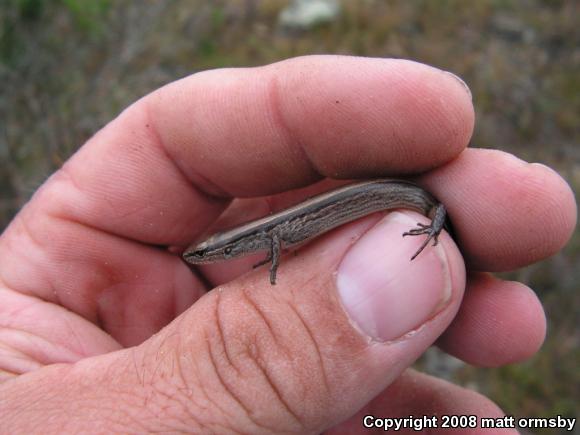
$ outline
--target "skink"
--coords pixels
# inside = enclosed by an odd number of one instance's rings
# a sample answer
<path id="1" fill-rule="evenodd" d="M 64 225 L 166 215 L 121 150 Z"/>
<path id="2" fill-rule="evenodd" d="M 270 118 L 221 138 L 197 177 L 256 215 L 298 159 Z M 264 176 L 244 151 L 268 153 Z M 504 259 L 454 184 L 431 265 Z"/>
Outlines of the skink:
<path id="1" fill-rule="evenodd" d="M 411 258 L 411 261 L 426 247 L 430 240 L 437 244 L 438 235 L 446 225 L 446 208 L 429 193 L 411 182 L 391 179 L 377 179 L 347 185 L 313 197 L 290 208 L 226 231 L 214 234 L 201 243 L 189 246 L 183 254 L 184 260 L 191 264 L 205 264 L 234 258 L 260 251 L 267 251 L 267 258 L 254 267 L 271 262 L 270 273 L 270 283 L 274 286 L 282 247 L 290 247 L 309 240 L 341 225 L 378 211 L 400 208 L 412 209 L 425 215 L 431 219 L 431 225 L 418 224 L 402 236 L 426 234 L 426 238 L 418 250 Z"/>

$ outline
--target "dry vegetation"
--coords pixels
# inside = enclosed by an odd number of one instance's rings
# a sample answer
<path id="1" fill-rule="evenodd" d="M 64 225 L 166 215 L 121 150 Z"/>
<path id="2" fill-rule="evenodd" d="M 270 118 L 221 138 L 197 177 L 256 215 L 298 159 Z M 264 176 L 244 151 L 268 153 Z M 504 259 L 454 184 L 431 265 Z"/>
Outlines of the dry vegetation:
<path id="1" fill-rule="evenodd" d="M 333 53 L 412 58 L 461 75 L 472 89 L 478 118 L 473 146 L 501 148 L 530 161 L 539 161 L 554 167 L 571 183 L 576 192 L 580 192 L 580 150 L 579 137 L 580 91 L 580 38 L 578 4 L 575 0 L 483 0 L 476 2 L 456 0 L 426 1 L 344 1 L 342 15 L 332 23 L 297 34 L 284 33 L 277 25 L 277 15 L 287 2 L 279 0 L 199 1 L 176 0 L 163 2 L 82 0 L 3 0 L 0 16 L 0 226 L 4 226 L 37 186 L 89 137 L 131 101 L 165 83 L 199 70 L 224 66 L 259 65 L 292 56 L 315 53 Z M 483 370 L 466 367 L 453 371 L 454 379 L 492 396 L 509 413 L 520 416 L 533 415 L 576 414 L 579 399 L 580 363 L 578 316 L 580 305 L 577 289 L 580 278 L 580 238 L 577 233 L 564 252 L 542 263 L 508 275 L 528 284 L 540 294 L 548 313 L 550 325 L 548 341 L 538 356 L 526 363 L 494 370 Z"/>

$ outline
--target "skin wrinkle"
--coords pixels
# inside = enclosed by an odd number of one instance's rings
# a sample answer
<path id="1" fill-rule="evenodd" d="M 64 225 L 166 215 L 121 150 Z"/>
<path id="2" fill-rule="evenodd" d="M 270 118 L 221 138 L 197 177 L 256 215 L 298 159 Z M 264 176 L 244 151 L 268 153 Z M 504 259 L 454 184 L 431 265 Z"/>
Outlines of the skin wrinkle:
<path id="1" fill-rule="evenodd" d="M 63 322 L 66 327 L 67 332 L 67 348 L 79 349 L 81 353 L 80 353 L 79 357 L 86 357 L 87 355 L 85 347 L 83 342 L 80 338 L 77 329 L 71 324 L 71 320 L 68 316 L 64 316 Z M 74 338 L 74 343 L 70 346 L 68 346 L 68 343 L 73 341 Z"/>
<path id="2" fill-rule="evenodd" d="M 178 386 L 174 388 L 179 394 L 179 400 L 186 414 L 190 419 L 196 423 L 201 430 L 205 429 L 205 425 L 201 423 L 200 418 L 193 410 L 191 404 L 193 404 L 195 408 L 199 409 L 203 412 L 207 412 L 208 407 L 201 404 L 193 393 L 193 389 L 189 385 L 182 366 L 179 351 L 182 345 L 178 344 L 175 348 L 174 357 L 174 361 L 176 369 L 176 372 L 172 373 L 171 379 L 174 380 L 174 374 L 176 374 L 179 381 L 181 381 L 181 387 Z M 201 380 L 197 379 L 195 381 L 195 385 L 199 385 Z M 196 377 L 196 371 L 191 374 Z M 186 392 L 192 393 L 188 395 Z M 173 383 L 169 384 L 173 386 Z"/>
<path id="3" fill-rule="evenodd" d="M 325 389 L 324 393 L 326 393 L 329 397 L 331 391 L 327 376 L 323 358 L 322 353 L 314 336 L 312 331 L 309 327 L 304 319 L 301 315 L 297 308 L 291 304 L 287 304 L 301 322 L 310 339 L 312 343 L 312 347 L 315 351 L 319 364 L 320 371 L 322 375 L 322 379 Z"/>
<path id="4" fill-rule="evenodd" d="M 211 181 L 205 176 L 196 171 L 193 177 L 188 176 L 188 171 L 194 171 L 195 167 L 191 165 L 187 167 L 187 172 L 180 164 L 180 160 L 171 154 L 170 149 L 165 145 L 156 125 L 155 118 L 151 113 L 152 109 L 148 99 L 146 99 L 142 111 L 145 118 L 145 128 L 151 138 L 151 143 L 158 148 L 177 171 L 179 175 L 187 184 L 193 188 L 209 202 L 217 201 L 222 202 L 232 197 L 218 185 Z M 197 180 L 202 180 L 207 187 L 197 182 Z M 224 208 L 228 205 L 225 203 Z M 220 192 L 219 194 L 214 192 Z"/>
<path id="5" fill-rule="evenodd" d="M 264 198 L 264 203 L 266 204 L 267 214 L 272 214 L 276 211 L 275 202 L 276 201 L 274 197 L 272 196 L 267 196 L 265 197 Z"/>
<path id="6" fill-rule="evenodd" d="M 16 361 L 9 365 L 15 365 L 18 367 L 22 367 L 21 361 L 26 365 L 25 369 L 17 372 L 13 372 L 9 370 L 5 366 L 1 369 L 7 373 L 12 373 L 15 375 L 20 375 L 28 371 L 35 370 L 44 366 L 45 364 L 37 360 L 32 358 L 28 353 L 24 352 L 18 347 L 14 347 L 9 345 L 5 342 L 0 343 L 0 355 L 2 356 L 7 355 L 10 361 Z"/>
<path id="7" fill-rule="evenodd" d="M 79 192 L 83 193 L 83 190 L 78 182 L 69 168 L 71 165 L 70 161 L 67 160 L 49 179 L 50 183 L 46 184 L 45 190 L 48 189 L 55 185 L 57 182 L 70 183 L 70 185 Z M 38 192 L 42 194 L 45 189 Z M 52 204 L 49 201 L 48 204 Z"/>
<path id="8" fill-rule="evenodd" d="M 157 376 L 157 374 L 161 367 L 165 361 L 164 359 L 165 357 L 162 352 L 156 352 L 156 363 L 152 372 L 151 373 L 151 379 L 149 383 L 150 385 L 154 384 L 154 380 L 157 379 L 162 379 L 163 375 L 163 371 L 161 376 Z"/>
<path id="9" fill-rule="evenodd" d="M 11 371 L 4 369 L 0 369 L 0 384 L 1 384 L 10 379 L 12 379 L 17 376 L 21 374 L 22 373 L 12 372 Z"/>
<path id="10" fill-rule="evenodd" d="M 112 402 L 109 408 L 110 411 L 107 416 L 107 421 L 116 423 L 118 430 L 123 427 L 123 431 L 127 431 L 128 422 L 130 427 L 139 429 L 145 432 L 147 429 L 143 421 L 138 417 L 133 415 L 129 410 L 132 407 L 118 406 Z M 102 411 L 103 405 L 101 401 L 100 401 L 89 409 L 97 411 Z M 95 424 L 101 423 L 95 416 Z M 86 417 L 88 415 L 85 414 L 82 416 Z M 90 416 L 92 413 L 89 413 Z"/>
<path id="11" fill-rule="evenodd" d="M 137 216 L 145 213 L 143 212 L 154 208 L 150 203 L 139 208 L 134 208 L 123 213 L 117 213 L 115 217 L 116 220 L 121 220 L 126 219 L 130 217 Z M 90 224 L 82 222 L 82 224 L 87 226 L 91 226 L 97 230 L 105 232 L 106 230 L 100 228 Z M 127 240 L 135 241 L 139 241 L 132 238 L 126 237 Z M 113 203 L 109 200 L 106 201 L 111 205 L 111 208 L 113 208 Z M 109 231 L 108 230 L 107 234 L 115 234 Z M 114 235 L 124 237 L 117 234 Z M 69 220 L 73 220 L 72 218 Z"/>
<path id="12" fill-rule="evenodd" d="M 216 322 L 215 321 L 217 331 L 219 335 L 219 341 L 223 344 L 225 359 L 226 357 L 227 362 L 234 370 L 238 376 L 241 376 L 239 369 L 235 365 L 229 353 L 229 349 L 226 343 L 223 327 L 223 319 L 220 313 L 220 309 L 223 305 L 222 300 L 222 294 L 218 292 L 215 301 L 215 311 L 214 311 Z"/>
<path id="13" fill-rule="evenodd" d="M 157 411 L 150 409 L 151 405 L 147 406 L 153 416 L 152 421 L 158 423 L 160 415 L 167 417 L 170 412 L 173 414 L 172 422 L 178 423 L 189 424 L 193 423 L 202 428 L 203 426 L 192 412 L 190 412 L 190 400 L 182 394 L 175 395 L 170 392 L 180 392 L 179 388 L 174 388 L 172 384 L 167 382 L 164 382 L 158 386 L 158 382 L 152 382 L 150 385 L 153 391 L 152 397 L 155 399 L 161 397 L 166 399 L 166 403 L 162 405 L 158 405 Z M 190 417 L 189 421 L 182 421 L 176 416 L 180 416 L 184 413 Z M 161 385 L 169 386 L 169 392 L 164 391 L 167 389 L 161 387 Z M 163 419 L 165 428 L 171 427 L 166 424 L 166 419 Z M 164 378 L 156 378 L 160 380 Z M 158 403 L 158 399 L 154 402 Z"/>
<path id="14" fill-rule="evenodd" d="M 44 394 L 30 394 L 30 392 L 25 389 L 20 391 L 22 396 L 26 397 L 26 407 L 17 406 L 6 410 L 10 411 L 6 414 L 11 417 L 13 421 L 18 421 L 23 419 L 17 417 L 24 416 L 24 420 L 26 420 L 25 413 L 30 409 L 34 409 L 51 410 L 51 404 L 59 403 L 60 390 L 56 388 L 51 389 L 41 388 L 37 390 L 40 391 Z M 59 374 L 63 372 L 65 368 L 71 367 L 71 364 L 56 364 L 51 366 L 60 373 Z M 61 381 L 67 381 L 65 372 L 60 378 Z"/>
<path id="15" fill-rule="evenodd" d="M 219 367 L 223 365 L 221 364 L 218 365 L 218 361 L 214 355 L 214 352 L 211 345 L 212 341 L 210 337 L 206 336 L 207 340 L 207 352 L 205 353 L 209 358 L 211 363 L 211 367 L 214 369 L 215 379 L 219 381 L 223 389 L 231 399 L 233 399 L 244 412 L 244 414 L 249 421 L 257 427 L 264 429 L 268 429 L 257 422 L 253 418 L 249 408 L 248 409 L 245 405 L 229 387 L 226 382 L 221 373 Z M 225 347 L 225 343 L 221 342 L 221 347 Z"/>
<path id="16" fill-rule="evenodd" d="M 76 222 L 81 225 L 89 227 L 98 231 L 105 231 L 92 225 L 87 222 L 82 222 L 74 218 L 70 215 L 66 206 L 67 202 L 61 202 L 58 193 L 59 190 L 64 190 L 71 187 L 75 190 L 82 196 L 86 195 L 91 196 L 91 192 L 86 192 L 81 186 L 74 176 L 72 171 L 69 168 L 71 164 L 68 160 L 64 165 L 51 176 L 50 183 L 46 185 L 46 188 L 39 192 L 42 195 L 46 195 L 50 198 L 44 202 L 49 206 L 53 206 L 54 202 L 50 196 L 54 196 L 58 207 L 51 207 L 43 210 L 46 215 L 66 221 Z M 115 211 L 116 207 L 108 198 L 104 197 L 102 199 L 107 202 L 111 210 Z M 58 186 L 61 182 L 65 187 Z M 54 208 L 54 210 L 49 209 Z M 60 213 L 58 212 L 60 208 Z"/>
<path id="17" fill-rule="evenodd" d="M 215 401 L 207 392 L 201 379 L 197 378 L 196 386 L 197 386 L 203 395 L 203 396 L 210 404 L 212 406 L 219 411 L 222 416 L 226 416 L 233 420 L 234 415 L 224 409 L 219 401 Z M 204 338 L 206 343 L 209 343 L 209 337 L 205 331 Z M 192 371 L 194 374 L 199 372 L 199 365 L 196 365 L 196 370 Z M 194 355 L 193 362 L 197 362 Z"/>
<path id="18" fill-rule="evenodd" d="M 70 213 L 60 204 L 61 213 L 58 213 L 58 207 L 54 210 L 45 209 L 43 211 L 45 215 L 61 221 L 65 223 L 77 224 L 83 228 L 89 229 L 101 234 L 107 235 L 119 239 L 135 243 L 151 246 L 156 246 L 152 244 L 145 243 L 131 237 L 123 236 L 122 234 L 106 230 L 83 219 L 74 217 L 74 213 Z M 136 215 L 151 207 L 148 205 L 140 208 L 131 210 L 121 214 L 117 214 L 115 218 L 126 218 L 130 216 Z M 110 208 L 115 212 L 118 208 L 107 197 L 100 197 L 109 204 Z M 66 187 L 67 180 L 72 180 L 72 176 L 67 176 L 66 179 L 61 180 L 55 177 L 55 182 L 64 182 Z M 84 196 L 90 196 L 92 193 L 85 194 L 82 189 L 79 189 L 80 194 Z M 55 187 L 50 187 L 54 190 L 55 190 Z M 50 200 L 46 202 L 50 204 Z M 55 175 L 59 173 L 60 169 Z M 72 185 L 76 188 L 75 184 Z"/>
<path id="19" fill-rule="evenodd" d="M 280 402 L 289 414 L 292 415 L 299 424 L 302 430 L 305 426 L 302 421 L 292 409 L 287 401 L 283 397 L 282 393 L 269 375 L 267 368 L 262 364 L 263 359 L 258 356 L 254 357 L 254 352 L 250 351 L 245 354 L 254 361 L 256 367 L 260 369 L 261 372 Z M 249 304 L 253 307 L 255 311 L 266 325 L 270 334 L 280 349 L 283 349 L 287 357 L 290 358 L 291 352 L 284 346 L 280 346 L 281 340 L 278 340 L 271 324 L 255 302 L 250 297 L 245 288 L 243 288 L 242 293 Z"/>
<path id="20" fill-rule="evenodd" d="M 145 98 L 142 111 L 145 118 L 146 129 L 152 139 L 152 143 L 157 146 L 166 157 L 177 170 L 181 177 L 200 194 L 204 196 L 206 200 L 213 201 L 222 201 L 233 197 L 230 193 L 224 190 L 220 185 L 213 182 L 206 176 L 195 170 L 194 165 L 189 165 L 186 171 L 180 164 L 180 159 L 174 157 L 169 149 L 165 144 L 160 134 L 155 122 L 156 117 L 151 114 L 152 109 L 150 101 L 151 95 L 147 98 Z M 187 175 L 194 171 L 193 175 Z M 201 179 L 202 183 L 198 183 Z"/>
<path id="21" fill-rule="evenodd" d="M 75 313 L 81 315 L 85 319 L 95 324 L 100 328 L 105 330 L 105 324 L 100 314 L 100 308 L 96 300 L 91 309 L 82 314 L 68 304 L 65 304 L 61 298 L 59 288 L 52 283 L 51 274 L 49 273 L 44 277 L 43 282 L 51 287 L 49 294 L 53 295 L 54 300 L 46 299 L 37 292 L 31 293 L 27 292 L 22 289 L 16 289 L 17 292 L 34 298 L 41 301 L 63 307 L 70 310 Z M 84 288 L 85 292 L 93 293 L 89 290 L 96 290 L 96 292 L 101 294 L 108 289 L 114 286 L 125 284 L 125 282 L 118 281 L 114 281 L 115 274 L 111 272 L 115 268 L 111 267 L 106 267 L 89 259 L 86 259 L 94 269 L 104 269 L 105 271 L 96 275 L 100 277 L 106 277 L 109 284 L 101 286 L 97 289 Z M 85 230 L 101 232 L 113 237 L 123 238 L 119 236 L 77 221 L 72 219 L 56 216 L 46 212 L 46 216 L 61 221 L 66 225 L 72 226 L 76 225 Z M 55 257 L 52 253 L 43 249 L 41 244 L 34 239 L 30 230 L 27 226 L 22 218 L 23 213 L 19 213 L 16 218 L 22 225 L 22 227 L 31 240 L 39 246 L 40 250 L 44 252 L 51 258 L 54 264 L 59 264 L 63 262 Z M 87 317 L 88 312 L 93 312 L 94 316 Z M 81 294 L 77 292 L 77 297 Z"/>
<path id="22" fill-rule="evenodd" d="M 286 400 L 284 400 L 281 393 L 275 385 L 269 375 L 266 368 L 262 365 L 260 357 L 254 359 L 252 351 L 246 353 L 249 359 L 253 360 L 255 365 L 261 372 L 280 402 L 290 415 L 292 415 L 303 428 L 304 426 L 296 414 L 290 407 Z M 248 294 L 245 288 L 242 288 L 242 294 L 246 302 L 250 305 L 259 316 L 267 327 L 270 334 L 274 339 L 275 342 L 278 342 L 272 325 L 264 314 L 259 308 L 259 307 Z M 223 332 L 221 325 L 221 320 L 218 321 L 219 328 L 221 332 L 221 338 L 227 353 L 227 347 Z M 231 366 L 236 368 L 228 354 L 227 359 Z M 285 353 L 289 358 L 290 352 L 284 346 L 283 348 Z M 240 374 L 239 370 L 236 369 L 237 373 Z M 246 412 L 250 412 L 247 408 Z M 273 428 L 267 428 L 270 430 Z"/>
<path id="23" fill-rule="evenodd" d="M 281 392 L 277 388 L 275 384 L 270 377 L 266 368 L 263 363 L 267 358 L 263 358 L 259 347 L 255 347 L 257 348 L 246 353 L 246 354 L 251 361 L 253 361 L 255 367 L 259 370 L 267 384 L 270 385 L 272 391 L 276 396 L 283 409 L 294 418 L 301 428 L 304 428 L 305 426 L 299 418 L 297 414 L 292 410 L 287 402 L 283 400 Z M 269 428 L 274 432 L 281 430 L 278 428 Z"/>
<path id="24" fill-rule="evenodd" d="M 175 329 L 173 333 L 167 334 L 164 335 L 159 345 L 155 346 L 154 358 L 160 362 L 157 364 L 155 369 L 151 375 L 151 383 L 155 380 L 158 368 L 160 367 L 160 363 L 164 362 L 167 358 L 171 358 L 171 376 L 175 375 L 175 363 L 179 360 L 180 338 L 179 334 L 176 332 L 180 329 Z M 173 347 L 169 341 L 171 340 L 177 340 L 177 345 Z M 164 349 L 168 349 L 170 351 L 165 353 Z"/>
<path id="25" fill-rule="evenodd" d="M 24 216 L 27 213 L 23 212 L 16 215 L 13 220 L 13 225 L 25 234 L 18 236 L 27 238 L 32 244 L 34 246 L 38 247 L 39 251 L 44 252 L 43 245 L 37 238 L 33 236 L 33 233 L 29 227 L 24 217 Z M 11 283 L 3 277 L 3 282 L 5 282 L 8 289 L 23 295 L 27 296 L 49 303 L 54 303 L 55 301 L 43 298 L 35 292 L 31 292 L 25 288 L 21 288 Z M 60 305 L 60 299 L 57 291 L 51 280 L 47 278 L 46 273 L 42 281 L 49 285 L 49 293 L 56 299 L 56 303 Z M 2 269 L 0 266 L 0 272 Z M 36 270 L 42 270 L 40 268 Z"/>
<path id="26" fill-rule="evenodd" d="M 75 296 L 84 298 L 85 302 L 85 307 L 89 305 L 88 301 L 93 301 L 92 306 L 80 313 L 66 304 L 60 304 L 64 307 L 81 316 L 85 319 L 95 324 L 102 330 L 108 331 L 125 324 L 122 322 L 105 321 L 105 317 L 101 313 L 104 308 L 101 305 L 97 296 L 110 293 L 116 295 L 123 296 L 122 291 L 117 290 L 120 288 L 128 288 L 132 287 L 131 277 L 122 279 L 121 273 L 116 269 L 115 265 L 107 265 L 90 258 L 85 258 L 82 265 L 88 265 L 93 269 L 92 276 L 97 276 L 101 279 L 106 278 L 108 282 L 102 285 L 96 285 L 91 281 L 80 289 L 84 293 L 76 293 Z M 95 295 L 95 297 L 87 297 L 87 295 Z M 102 272 L 97 273 L 98 269 Z"/>
<path id="27" fill-rule="evenodd" d="M 242 287 L 241 291 L 245 301 L 253 308 L 255 312 L 266 326 L 269 333 L 273 340 L 277 345 L 279 349 L 283 350 L 284 354 L 289 358 L 291 357 L 292 353 L 287 347 L 281 344 L 283 340 L 278 339 L 278 338 L 271 323 L 267 317 L 255 302 L 250 296 L 248 292 L 246 287 Z M 248 354 L 252 354 L 249 351 Z"/>
<path id="28" fill-rule="evenodd" d="M 215 341 L 206 335 L 208 339 L 207 343 L 208 355 L 212 364 L 216 377 L 226 392 L 244 411 L 248 419 L 257 427 L 263 428 L 263 426 L 253 419 L 249 408 L 247 408 L 240 398 L 234 393 L 233 389 L 230 389 L 220 371 L 220 368 L 223 364 L 218 365 L 218 360 L 215 358 L 213 349 L 211 343 Z M 214 312 L 216 317 L 216 324 L 220 336 L 219 339 L 219 343 L 223 349 L 223 353 L 226 357 L 229 367 L 233 368 L 237 375 L 240 375 L 239 371 L 232 362 L 227 351 L 228 347 L 226 343 L 221 324 L 220 311 L 220 306 L 223 304 L 221 294 L 218 292 L 215 300 L 215 308 Z"/>
<path id="29" fill-rule="evenodd" d="M 11 349 L 17 350 L 20 355 L 24 355 L 28 357 L 28 362 L 35 362 L 40 365 L 43 366 L 50 363 L 54 363 L 55 362 L 49 359 L 44 360 L 33 357 L 33 353 L 23 351 L 22 347 L 19 346 L 15 348 L 9 346 L 7 341 L 3 341 L 2 344 L 6 346 L 7 349 Z M 51 344 L 54 349 L 55 344 L 46 337 L 41 336 L 30 332 L 24 329 L 20 328 L 11 327 L 6 329 L 13 331 L 24 336 L 28 336 L 33 337 L 47 343 Z M 68 347 L 58 346 L 59 350 L 62 347 L 68 353 L 72 353 L 76 357 L 85 357 L 86 355 L 82 354 L 78 354 Z M 39 352 L 39 356 L 44 355 L 44 352 Z"/>
<path id="30" fill-rule="evenodd" d="M 274 70 L 274 74 L 270 74 L 267 86 L 267 92 L 266 99 L 267 105 L 270 109 L 270 118 L 278 134 L 280 143 L 283 143 L 286 149 L 294 151 L 298 151 L 299 155 L 297 157 L 293 155 L 293 160 L 307 164 L 307 169 L 311 175 L 311 181 L 315 181 L 322 178 L 322 173 L 315 165 L 307 150 L 303 145 L 300 140 L 296 140 L 298 136 L 290 129 L 283 114 L 280 96 L 278 72 Z M 303 182 L 304 185 L 308 183 Z"/>
<path id="31" fill-rule="evenodd" d="M 165 382 L 165 385 L 169 385 L 171 389 L 180 394 L 172 395 L 159 388 L 154 388 L 155 392 L 168 399 L 170 403 L 174 403 L 179 404 L 179 408 L 189 419 L 178 418 L 176 415 L 173 419 L 176 425 L 172 427 L 166 425 L 166 429 L 160 429 L 159 432 L 165 432 L 169 428 L 175 430 L 183 430 L 184 424 L 188 430 L 193 430 L 190 425 L 194 423 L 197 427 L 194 433 L 208 429 L 216 426 L 220 428 L 232 429 L 216 422 L 212 423 L 203 423 L 192 407 L 192 403 L 198 409 L 207 411 L 207 407 L 200 406 L 195 399 L 195 395 L 189 395 L 183 394 L 183 391 L 193 391 L 186 387 L 187 383 L 185 375 L 181 369 L 181 365 L 177 362 L 177 372 L 185 388 L 174 388 L 173 384 Z M 167 415 L 167 412 L 157 413 L 153 413 L 153 421 L 157 422 L 160 415 Z M 163 411 L 170 410 L 170 404 L 159 408 Z M 172 371 L 171 379 L 174 379 L 175 372 Z M 217 407 L 225 415 L 229 415 L 223 412 L 223 410 Z M 147 427 L 146 431 L 151 431 Z M 182 415 L 180 412 L 178 415 Z"/>
<path id="32" fill-rule="evenodd" d="M 150 143 L 158 148 L 162 153 L 173 165 L 182 179 L 188 183 L 185 184 L 191 184 L 191 181 L 179 163 L 179 160 L 171 156 L 160 135 L 159 134 L 155 121 L 155 117 L 151 113 L 151 108 L 145 99 L 145 104 L 137 107 L 142 107 L 142 111 L 145 123 L 145 130 L 150 138 L 151 138 Z"/>
<path id="33" fill-rule="evenodd" d="M 117 423 L 117 431 L 122 432 L 127 431 L 127 423 L 128 421 L 130 426 L 136 428 L 139 432 L 143 431 L 147 431 L 148 429 L 143 420 L 141 415 L 132 415 L 135 414 L 129 411 L 133 407 L 115 406 L 113 405 L 110 409 L 112 410 L 108 416 L 108 421 L 112 420 Z M 101 401 L 99 401 L 98 405 L 93 406 L 95 411 L 102 411 L 102 406 Z M 100 420 L 95 420 L 95 423 L 100 423 Z M 118 413 L 120 409 L 120 416 Z"/>
<path id="34" fill-rule="evenodd" d="M 259 368 L 265 379 L 283 407 L 287 413 L 291 415 L 302 431 L 306 428 L 305 424 L 295 411 L 291 408 L 290 404 L 284 398 L 280 389 L 277 388 L 276 382 L 274 382 L 270 376 L 269 372 L 266 367 L 259 362 L 263 359 L 255 359 L 256 366 Z"/>
<path id="35" fill-rule="evenodd" d="M 38 334 L 34 334 L 29 331 L 22 328 L 17 328 L 11 325 L 9 326 L 2 326 L 8 330 L 14 331 L 20 334 L 25 334 L 35 338 L 51 345 L 52 349 L 57 350 L 60 352 L 64 351 L 65 354 L 68 354 L 79 358 L 88 356 L 83 352 L 80 353 L 75 351 L 73 347 L 58 345 L 47 337 Z M 14 350 L 18 349 L 19 353 L 23 355 L 27 355 L 29 357 L 28 362 L 35 362 L 41 365 L 45 365 L 54 362 L 50 358 L 46 359 L 40 359 L 33 357 L 33 353 L 27 352 L 23 352 L 21 347 L 14 348 Z M 82 348 L 78 339 L 78 337 L 74 328 L 70 327 L 69 329 L 73 337 L 77 337 L 76 343 Z M 35 345 L 36 348 L 40 348 L 43 346 L 39 345 Z M 34 301 L 38 303 L 50 303 L 48 302 L 44 302 Z M 45 351 L 41 351 L 40 354 L 44 355 Z M 8 343 L 7 341 L 3 341 L 4 345 Z M 10 345 L 6 348 L 13 349 Z M 68 318 L 64 320 L 68 322 Z"/>
<path id="36" fill-rule="evenodd" d="M 143 379 L 141 386 L 141 390 L 144 394 L 136 394 L 138 390 L 131 390 L 130 392 L 123 388 L 115 389 L 116 384 L 115 381 L 119 376 L 119 367 L 114 365 L 107 365 L 102 376 L 107 380 L 107 389 L 114 393 L 117 392 L 116 396 L 120 398 L 120 402 L 129 406 L 120 406 L 115 402 L 111 402 L 110 406 L 104 406 L 110 411 L 107 417 L 108 421 L 112 421 L 125 431 L 127 430 L 127 421 L 134 427 L 141 428 L 144 432 L 148 429 L 139 413 L 131 412 L 132 409 L 139 410 L 145 408 L 148 412 L 150 409 L 148 402 L 147 392 L 152 389 L 162 395 L 162 391 L 157 391 L 152 383 L 145 385 L 144 376 L 139 378 L 139 371 L 137 367 L 135 347 L 128 350 L 132 356 L 130 365 L 136 369 L 135 374 L 139 380 Z M 86 408 L 97 411 L 103 410 L 103 402 L 94 400 L 95 405 Z M 142 397 L 142 403 L 137 401 Z"/>
<path id="37" fill-rule="evenodd" d="M 148 104 L 142 104 L 146 108 L 140 111 L 132 110 L 137 113 L 142 113 L 146 119 L 145 123 L 152 127 L 146 130 L 151 134 L 150 143 L 154 146 L 159 149 L 162 154 L 169 162 L 170 166 L 175 168 L 181 181 L 192 188 L 208 203 L 220 203 L 224 209 L 230 199 L 211 194 L 200 185 L 189 180 L 178 164 L 179 160 L 172 157 L 169 153 L 167 148 L 162 143 L 153 121 L 146 118 L 150 116 L 150 110 Z M 46 214 L 61 218 L 64 222 L 74 222 L 84 227 L 91 228 L 105 235 L 110 235 L 130 242 L 152 247 L 157 247 L 164 250 L 167 246 L 163 245 L 149 243 L 111 231 L 89 223 L 81 219 L 75 219 L 63 206 L 64 213 L 62 216 L 54 212 L 45 211 Z M 71 185 L 76 188 L 82 195 L 83 191 L 72 175 L 70 170 L 62 171 L 66 165 L 53 175 L 56 181 L 66 183 L 70 180 L 70 183 L 64 185 Z M 151 209 L 151 204 L 137 209 L 130 210 L 123 214 L 115 216 L 120 219 L 139 214 L 144 210 Z M 105 197 L 101 195 L 101 199 L 109 203 L 111 210 L 116 211 L 117 207 L 109 200 Z M 62 173 L 62 177 L 57 174 Z"/>
<path id="38" fill-rule="evenodd" d="M 137 363 L 137 348 L 130 348 L 129 350 L 131 357 L 136 377 L 140 380 L 140 384 L 143 388 L 145 385 L 145 371 L 140 371 L 138 366 Z"/>
<path id="39" fill-rule="evenodd" d="M 2 292 L 6 292 L 10 294 L 13 294 L 17 297 L 21 296 L 25 298 L 29 298 L 32 300 L 18 309 L 11 308 L 9 316 L 5 315 L 0 318 L 0 327 L 12 327 L 13 323 L 15 323 L 10 320 L 19 318 L 20 315 L 35 305 L 39 303 L 38 299 L 32 296 L 23 294 L 15 290 L 8 288 L 0 288 L 0 296 Z"/>
<path id="40" fill-rule="evenodd" d="M 171 349 L 171 346 L 166 344 L 169 340 L 174 338 L 179 339 L 179 336 L 176 331 L 175 333 L 163 335 L 161 342 L 154 350 L 153 358 L 160 363 L 164 361 L 160 357 L 165 354 L 162 351 L 163 348 Z M 156 373 L 159 366 L 158 363 L 155 368 L 151 373 L 151 377 L 149 382 L 153 382 Z M 142 385 L 145 385 L 146 381 L 146 372 L 144 369 L 142 380 Z M 150 359 L 148 355 L 145 355 L 144 360 L 149 361 Z M 149 365 L 143 362 L 143 367 L 147 367 Z"/>

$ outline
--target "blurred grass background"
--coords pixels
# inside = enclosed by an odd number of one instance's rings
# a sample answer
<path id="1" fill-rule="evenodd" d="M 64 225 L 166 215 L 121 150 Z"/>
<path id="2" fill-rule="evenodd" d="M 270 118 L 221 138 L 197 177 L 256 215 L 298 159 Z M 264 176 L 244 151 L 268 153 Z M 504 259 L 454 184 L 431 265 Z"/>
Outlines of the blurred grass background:
<path id="1" fill-rule="evenodd" d="M 279 15 L 289 2 L 281 0 L 196 1 L 176 0 L 149 2 L 138 0 L 0 0 L 0 230 L 6 224 L 44 179 L 62 164 L 83 142 L 134 100 L 166 83 L 200 70 L 219 67 L 259 65 L 302 54 L 327 53 L 409 58 L 457 73 L 472 89 L 477 118 L 473 146 L 503 149 L 527 160 L 545 163 L 555 168 L 580 193 L 580 27 L 579 2 L 572 0 L 483 0 L 341 1 L 339 14 L 327 22 L 301 29 L 288 29 L 280 24 Z M 577 233 L 564 251 L 540 263 L 504 276 L 526 283 L 539 294 L 547 310 L 549 326 L 548 338 L 541 352 L 530 361 L 497 369 L 477 369 L 457 362 L 449 364 L 442 355 L 424 358 L 420 366 L 492 397 L 507 413 L 519 416 L 579 415 L 580 389 L 580 299 L 576 291 L 580 280 L 580 238 Z"/>

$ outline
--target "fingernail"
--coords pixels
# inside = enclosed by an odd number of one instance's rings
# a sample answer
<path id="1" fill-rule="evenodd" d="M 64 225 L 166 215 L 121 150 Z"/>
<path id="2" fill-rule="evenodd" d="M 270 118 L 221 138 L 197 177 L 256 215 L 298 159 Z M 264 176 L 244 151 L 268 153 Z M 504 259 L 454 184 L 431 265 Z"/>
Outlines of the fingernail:
<path id="1" fill-rule="evenodd" d="M 469 87 L 466 83 L 466 82 L 461 79 L 460 77 L 453 73 L 448 71 L 443 71 L 446 73 L 450 75 L 460 83 L 469 95 L 471 99 L 472 98 L 472 94 Z"/>
<path id="2" fill-rule="evenodd" d="M 394 340 L 418 328 L 446 305 L 451 295 L 451 278 L 447 258 L 441 244 L 435 247 L 430 244 L 413 261 L 409 260 L 423 240 L 424 235 L 401 238 L 403 233 L 416 226 L 418 215 L 398 212 L 391 212 L 352 246 L 338 267 L 336 282 L 339 295 L 345 310 L 356 327 L 367 336 L 378 341 L 389 341 Z"/>

